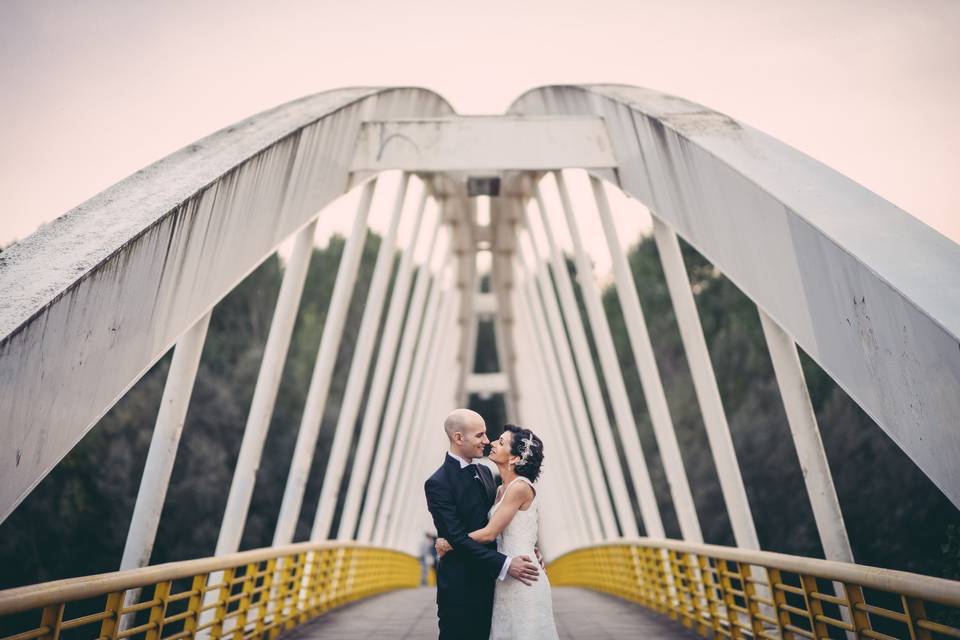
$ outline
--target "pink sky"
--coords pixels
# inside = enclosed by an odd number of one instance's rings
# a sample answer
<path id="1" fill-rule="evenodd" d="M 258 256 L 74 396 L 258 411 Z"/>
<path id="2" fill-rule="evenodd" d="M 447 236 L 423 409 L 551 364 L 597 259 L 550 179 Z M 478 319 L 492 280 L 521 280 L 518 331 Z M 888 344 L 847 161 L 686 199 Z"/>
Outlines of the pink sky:
<path id="1" fill-rule="evenodd" d="M 415 84 L 439 91 L 462 113 L 501 113 L 524 89 L 549 83 L 614 82 L 645 86 L 689 98 L 755 126 L 837 169 L 953 239 L 960 242 L 960 3 L 954 0 L 787 2 L 546 1 L 459 3 L 448 0 L 396 2 L 186 2 L 4 0 L 0 10 L 0 246 L 22 237 L 131 173 L 202 136 L 256 112 L 300 96 L 341 86 Z"/>

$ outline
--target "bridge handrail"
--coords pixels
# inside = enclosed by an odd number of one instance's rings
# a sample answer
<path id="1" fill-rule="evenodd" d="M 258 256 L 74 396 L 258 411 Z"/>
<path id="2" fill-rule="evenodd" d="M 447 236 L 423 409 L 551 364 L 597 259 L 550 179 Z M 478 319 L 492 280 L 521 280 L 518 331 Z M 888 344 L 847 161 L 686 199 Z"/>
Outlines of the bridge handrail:
<path id="1" fill-rule="evenodd" d="M 771 631 L 778 628 L 780 638 L 827 638 L 831 627 L 871 638 L 890 638 L 893 632 L 899 637 L 930 638 L 931 632 L 960 638 L 960 628 L 954 626 L 960 618 L 960 582 L 900 571 L 770 552 L 661 539 L 637 538 L 615 540 L 574 549 L 554 559 L 547 567 L 553 585 L 581 586 L 609 593 L 666 614 L 705 635 L 712 631 L 713 636 L 775 638 Z M 925 602 L 945 606 L 950 612 L 935 611 L 941 622 L 934 621 L 926 611 Z M 877 595 L 875 591 L 894 595 L 899 604 L 892 605 L 890 596 Z M 832 582 L 832 588 L 819 580 Z"/>
<path id="2" fill-rule="evenodd" d="M 254 625 L 259 633 L 290 628 L 334 607 L 387 590 L 416 586 L 421 578 L 418 559 L 401 551 L 348 541 L 304 542 L 213 557 L 173 562 L 142 568 L 66 579 L 0 591 L 0 617 L 42 609 L 40 626 L 6 637 L 1 640 L 28 640 L 39 637 L 55 640 L 61 630 L 97 623 L 102 624 L 99 637 L 124 638 L 149 630 L 148 637 L 163 638 L 163 625 L 181 623 L 184 629 L 170 637 L 191 636 L 209 628 L 213 639 L 225 633 L 224 622 L 235 618 L 233 629 Z M 94 605 L 95 613 L 64 620 L 65 604 L 106 596 L 105 606 Z M 150 622 L 124 631 L 116 627 L 121 617 L 150 608 Z M 154 589 L 150 597 L 138 604 L 123 605 L 125 592 L 132 589 Z M 184 612 L 170 614 L 168 604 L 189 599 Z M 173 581 L 193 580 L 189 589 L 172 593 Z M 213 590 L 220 595 L 213 604 L 205 595 Z M 200 614 L 211 617 L 205 622 Z M 238 601 L 237 609 L 229 608 Z"/>
<path id="3" fill-rule="evenodd" d="M 956 581 L 902 571 L 778 553 L 707 544 L 700 544 L 668 539 L 635 538 L 604 542 L 575 549 L 557 557 L 551 562 L 556 562 L 567 555 L 585 550 L 608 547 L 612 544 L 654 548 L 708 556 L 717 559 L 748 564 L 756 566 L 773 567 L 781 570 L 844 582 L 856 583 L 864 587 L 893 592 L 947 605 L 960 607 L 960 581 Z"/>

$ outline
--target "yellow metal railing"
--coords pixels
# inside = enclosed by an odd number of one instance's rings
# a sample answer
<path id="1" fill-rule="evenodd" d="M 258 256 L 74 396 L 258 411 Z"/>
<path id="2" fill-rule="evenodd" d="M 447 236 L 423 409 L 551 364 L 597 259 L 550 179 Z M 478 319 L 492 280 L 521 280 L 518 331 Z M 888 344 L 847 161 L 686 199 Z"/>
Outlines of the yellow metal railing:
<path id="1" fill-rule="evenodd" d="M 607 543 L 572 551 L 551 562 L 547 570 L 553 584 L 584 587 L 621 597 L 667 615 L 708 638 L 788 640 L 858 637 L 885 640 L 896 638 L 923 640 L 945 637 L 960 638 L 960 582 L 871 567 L 764 552 L 663 540 L 636 539 Z"/>
<path id="2" fill-rule="evenodd" d="M 220 557 L 171 563 L 133 570 L 64 580 L 0 591 L 0 634 L 6 634 L 1 640 L 69 640 L 73 638 L 169 640 L 198 636 L 216 639 L 228 637 L 234 640 L 269 638 L 343 604 L 389 590 L 418 586 L 421 569 L 415 557 L 400 552 L 358 544 L 329 542 L 300 544 L 238 553 Z M 142 588 L 138 603 L 124 606 L 125 592 Z"/>

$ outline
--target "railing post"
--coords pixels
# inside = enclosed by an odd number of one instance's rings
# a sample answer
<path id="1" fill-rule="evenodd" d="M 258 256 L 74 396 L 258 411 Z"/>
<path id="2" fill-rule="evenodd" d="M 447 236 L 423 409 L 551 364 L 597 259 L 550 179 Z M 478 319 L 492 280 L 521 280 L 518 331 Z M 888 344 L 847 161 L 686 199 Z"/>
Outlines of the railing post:
<path id="1" fill-rule="evenodd" d="M 789 629 L 792 625 L 789 611 L 784 608 L 787 604 L 786 598 L 786 594 L 782 587 L 784 584 L 780 569 L 768 567 L 767 572 L 769 579 L 769 586 L 772 596 L 774 613 L 780 634 L 781 640 L 795 640 L 796 634 Z"/>
<path id="2" fill-rule="evenodd" d="M 729 626 L 731 640 L 740 640 L 745 637 L 742 631 L 742 625 L 740 616 L 743 610 L 752 622 L 752 617 L 749 612 L 749 602 L 746 595 L 746 583 L 744 577 L 740 572 L 739 564 L 725 560 L 717 560 L 717 568 L 719 575 L 719 583 L 723 598 L 723 603 Z M 733 576 L 739 580 L 742 589 L 736 590 L 733 584 Z M 736 599 L 738 595 L 737 590 L 744 602 L 744 606 L 740 607 L 737 603 Z M 736 574 L 731 570 L 731 566 L 738 568 Z M 746 570 L 750 571 L 750 567 L 746 566 Z M 751 633 L 754 631 L 750 625 Z"/>
<path id="3" fill-rule="evenodd" d="M 41 616 L 41 627 L 48 629 L 43 635 L 39 636 L 40 640 L 59 640 L 60 635 L 65 603 L 58 603 L 44 607 Z"/>
<path id="4" fill-rule="evenodd" d="M 824 638 L 829 637 L 827 625 L 823 621 L 818 619 L 818 615 L 823 617 L 824 613 L 821 601 L 812 595 L 819 591 L 816 578 L 813 576 L 802 574 L 800 577 L 802 588 L 804 593 L 805 607 L 807 611 L 808 622 L 817 638 Z"/>
<path id="5" fill-rule="evenodd" d="M 211 640 L 218 640 L 224 636 L 224 621 L 227 613 L 228 603 L 231 594 L 235 572 L 235 569 L 231 568 L 213 575 L 217 576 L 222 580 L 214 598 L 215 605 L 213 608 L 211 625 L 208 632 Z M 204 615 L 204 610 L 207 605 L 202 605 L 201 610 L 201 623 L 203 623 Z M 205 629 L 199 632 L 204 633 Z"/>
<path id="6" fill-rule="evenodd" d="M 612 261 L 616 289 L 634 359 L 636 364 L 647 409 L 667 478 L 670 492 L 684 539 L 698 543 L 704 541 L 662 381 L 632 273 L 619 240 L 603 185 L 597 178 L 591 176 L 590 181 L 604 234 Z M 577 257 L 578 273 L 604 371 L 626 455 L 635 484 L 649 477 L 634 419 L 602 302 L 597 291 L 591 265 L 586 255 L 563 175 L 557 170 L 554 174 Z"/>
<path id="7" fill-rule="evenodd" d="M 232 630 L 233 640 L 243 640 L 245 633 L 245 629 L 247 622 L 247 615 L 251 605 L 252 593 L 255 586 L 255 575 L 257 572 L 257 563 L 250 563 L 245 566 L 245 571 L 243 579 L 243 584 L 236 614 L 234 626 Z M 147 640 L 156 640 L 149 637 Z"/>
<path id="8" fill-rule="evenodd" d="M 125 592 L 121 591 L 108 594 L 104 611 L 111 615 L 103 620 L 98 637 L 103 640 L 116 640 L 119 632 L 120 610 L 123 605 Z M 194 628 L 196 624 L 196 618 L 193 618 Z M 196 609 L 191 609 L 196 617 Z M 191 621 L 188 617 L 187 622 Z"/>
<path id="9" fill-rule="evenodd" d="M 722 577 L 720 573 L 721 567 L 720 561 L 716 561 L 712 566 L 709 556 L 696 555 L 698 573 L 702 590 L 702 601 L 703 605 L 701 609 L 703 625 L 709 625 L 715 638 L 720 638 L 723 630 L 721 610 L 725 603 L 723 598 Z"/>
<path id="10" fill-rule="evenodd" d="M 907 617 L 907 624 L 911 640 L 932 640 L 932 634 L 930 630 L 919 626 L 920 621 L 926 619 L 925 605 L 921 599 L 901 595 L 901 601 L 904 612 Z"/>
<path id="11" fill-rule="evenodd" d="M 145 640 L 158 640 L 162 635 L 170 591 L 171 585 L 171 581 L 163 581 L 156 584 L 154 588 L 153 598 L 159 602 L 150 608 L 149 621 L 150 626 L 146 631 Z"/>
<path id="12" fill-rule="evenodd" d="M 772 598 L 773 588 L 773 583 L 768 570 L 762 567 L 756 568 L 746 563 L 736 563 L 744 594 L 745 606 L 748 612 L 750 627 L 753 638 L 761 638 L 764 631 L 764 615 L 761 610 L 761 604 L 766 604 L 760 601 L 763 596 L 759 595 L 758 583 L 753 578 L 759 579 L 759 572 L 765 574 L 767 579 L 767 588 L 770 594 L 769 603 L 773 617 L 772 621 L 776 623 L 778 619 L 775 609 L 776 605 Z"/>
<path id="13" fill-rule="evenodd" d="M 862 588 L 859 584 L 843 583 L 843 590 L 848 606 L 848 612 L 851 618 L 854 629 L 857 638 L 868 637 L 864 635 L 864 631 L 872 631 L 872 625 L 870 621 L 869 615 L 864 608 L 866 604 Z"/>
<path id="14" fill-rule="evenodd" d="M 184 620 L 184 632 L 190 634 L 186 637 L 193 638 L 196 636 L 200 618 L 200 610 L 204 597 L 205 589 L 207 581 L 207 574 L 201 574 L 194 577 L 191 584 L 191 590 L 193 593 L 188 600 L 187 606 L 187 610 L 191 615 Z"/>
<path id="15" fill-rule="evenodd" d="M 387 232 L 380 244 L 352 359 L 329 454 L 326 464 L 310 540 L 328 539 L 341 486 L 344 482 L 349 483 L 349 478 L 343 477 L 366 382 L 380 325 L 383 307 L 394 263 L 397 234 L 406 196 L 410 174 L 403 173 L 395 199 L 395 203 Z"/>
<path id="16" fill-rule="evenodd" d="M 261 594 L 258 606 L 259 612 L 256 619 L 255 632 L 257 638 L 261 638 L 269 615 L 273 613 L 273 609 L 271 605 L 272 599 L 275 592 L 275 582 L 278 575 L 277 568 L 278 558 L 272 558 L 266 562 Z"/>

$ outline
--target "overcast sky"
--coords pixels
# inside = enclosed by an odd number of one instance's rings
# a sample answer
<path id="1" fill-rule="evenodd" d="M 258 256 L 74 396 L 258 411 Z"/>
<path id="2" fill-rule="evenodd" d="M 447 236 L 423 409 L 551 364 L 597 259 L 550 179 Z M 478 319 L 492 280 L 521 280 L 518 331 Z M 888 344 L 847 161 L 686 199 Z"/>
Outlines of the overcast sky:
<path id="1" fill-rule="evenodd" d="M 138 169 L 215 130 L 254 113 L 302 95 L 348 85 L 419 85 L 439 91 L 462 113 L 501 113 L 524 89 L 548 83 L 613 82 L 645 86 L 692 99 L 755 126 L 839 170 L 955 240 L 960 241 L 960 7 L 958 0 L 780 2 L 760 1 L 692 2 L 524 0 L 462 3 L 453 1 L 260 2 L 0 0 L 0 246 L 21 237 Z"/>

